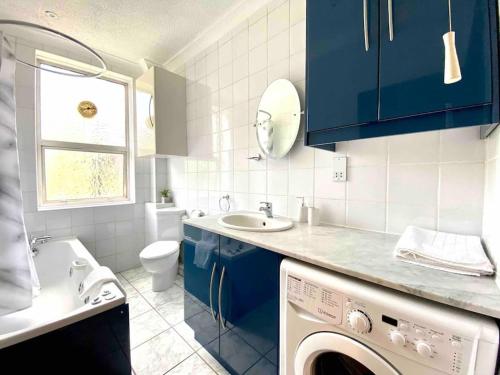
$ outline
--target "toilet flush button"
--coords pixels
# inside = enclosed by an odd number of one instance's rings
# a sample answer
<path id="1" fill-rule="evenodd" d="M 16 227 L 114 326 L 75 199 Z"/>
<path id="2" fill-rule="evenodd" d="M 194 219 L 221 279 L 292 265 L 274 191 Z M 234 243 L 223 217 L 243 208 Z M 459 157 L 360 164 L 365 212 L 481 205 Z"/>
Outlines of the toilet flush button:
<path id="1" fill-rule="evenodd" d="M 419 329 L 416 329 L 416 334 L 420 336 L 424 334 L 423 330 Z"/>
<path id="2" fill-rule="evenodd" d="M 402 331 L 406 331 L 408 329 L 408 325 L 404 323 L 402 323 L 399 325 L 399 329 Z"/>

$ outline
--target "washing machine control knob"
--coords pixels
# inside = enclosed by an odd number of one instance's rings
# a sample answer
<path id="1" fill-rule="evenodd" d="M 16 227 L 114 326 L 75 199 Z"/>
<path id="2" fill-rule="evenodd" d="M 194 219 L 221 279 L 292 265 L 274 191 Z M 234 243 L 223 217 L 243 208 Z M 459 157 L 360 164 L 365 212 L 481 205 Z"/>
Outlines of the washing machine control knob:
<path id="1" fill-rule="evenodd" d="M 398 331 L 392 331 L 390 334 L 390 339 L 392 343 L 398 346 L 402 346 L 406 344 L 406 339 L 402 333 Z"/>
<path id="2" fill-rule="evenodd" d="M 432 349 L 429 344 L 425 343 L 427 342 L 420 341 L 416 343 L 416 349 L 419 355 L 426 358 L 430 357 L 432 353 Z"/>
<path id="3" fill-rule="evenodd" d="M 371 322 L 368 316 L 363 312 L 359 310 L 354 310 L 349 313 L 347 318 L 349 326 L 354 330 L 358 332 L 363 334 L 371 332 Z"/>

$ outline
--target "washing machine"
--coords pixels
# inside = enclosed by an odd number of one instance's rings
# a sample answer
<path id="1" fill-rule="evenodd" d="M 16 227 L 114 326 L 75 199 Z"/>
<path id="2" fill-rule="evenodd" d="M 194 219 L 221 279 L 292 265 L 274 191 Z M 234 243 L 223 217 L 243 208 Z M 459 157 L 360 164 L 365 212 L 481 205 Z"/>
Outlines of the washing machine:
<path id="1" fill-rule="evenodd" d="M 286 258 L 281 265 L 280 282 L 280 375 L 310 375 L 314 374 L 349 375 L 444 375 L 494 375 L 496 366 L 499 338 L 498 326 L 493 319 L 449 307 L 308 265 Z"/>

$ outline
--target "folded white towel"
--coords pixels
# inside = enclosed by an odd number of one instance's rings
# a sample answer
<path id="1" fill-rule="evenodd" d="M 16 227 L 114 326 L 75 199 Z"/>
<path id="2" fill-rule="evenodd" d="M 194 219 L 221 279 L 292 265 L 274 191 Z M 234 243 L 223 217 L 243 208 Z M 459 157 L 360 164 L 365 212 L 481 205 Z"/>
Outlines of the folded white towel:
<path id="1" fill-rule="evenodd" d="M 113 282 L 120 290 L 126 297 L 126 293 L 123 287 L 114 274 L 108 267 L 103 266 L 99 266 L 90 272 L 84 279 L 80 284 L 79 291 L 79 295 L 81 300 L 85 301 L 88 296 L 90 299 L 94 298 L 100 291 L 101 286 L 108 282 Z"/>
<path id="2" fill-rule="evenodd" d="M 494 267 L 486 255 L 478 236 L 462 235 L 434 231 L 420 228 L 413 226 L 408 226 L 398 242 L 395 249 L 394 254 L 398 259 L 411 263 L 442 270 L 462 274 L 479 276 L 484 275 L 490 275 L 495 272 Z"/>

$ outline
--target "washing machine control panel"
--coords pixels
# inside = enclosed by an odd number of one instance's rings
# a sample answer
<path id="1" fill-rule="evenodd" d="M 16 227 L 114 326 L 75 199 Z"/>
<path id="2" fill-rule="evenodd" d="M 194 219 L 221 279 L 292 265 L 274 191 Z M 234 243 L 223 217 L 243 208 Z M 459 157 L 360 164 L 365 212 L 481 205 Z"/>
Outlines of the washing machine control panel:
<path id="1" fill-rule="evenodd" d="M 445 329 L 446 323 L 442 324 L 435 319 L 425 319 L 432 316 L 431 312 L 425 305 L 418 311 L 411 303 L 409 312 L 401 312 L 402 308 L 391 309 L 391 305 L 385 304 L 383 298 L 378 300 L 375 293 L 374 299 L 369 302 L 362 298 L 352 296 L 300 276 L 288 274 L 287 279 L 287 300 L 328 324 L 333 325 L 342 330 L 348 335 L 386 349 L 392 352 L 434 368 L 449 374 L 467 374 L 470 362 L 475 352 L 474 338 L 462 333 Z M 393 303 L 398 301 L 389 301 Z"/>

